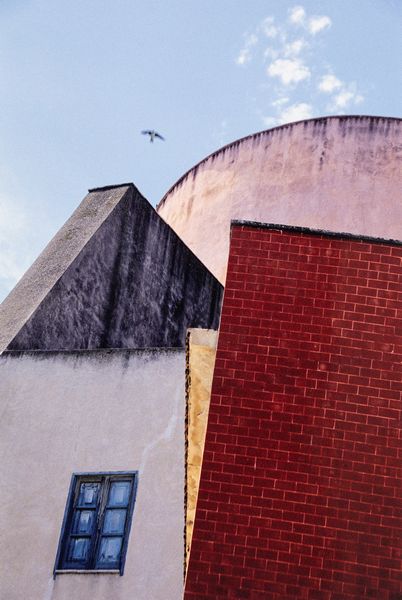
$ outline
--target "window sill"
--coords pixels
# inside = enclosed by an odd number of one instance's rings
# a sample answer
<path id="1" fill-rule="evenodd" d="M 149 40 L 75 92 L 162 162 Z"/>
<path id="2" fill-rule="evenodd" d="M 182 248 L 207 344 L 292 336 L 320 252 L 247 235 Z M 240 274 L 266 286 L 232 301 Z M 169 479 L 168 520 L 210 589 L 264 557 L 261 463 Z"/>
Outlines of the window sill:
<path id="1" fill-rule="evenodd" d="M 55 575 L 65 575 L 84 574 L 105 575 L 120 575 L 120 569 L 97 569 L 92 570 L 74 569 L 59 569 L 55 571 Z"/>

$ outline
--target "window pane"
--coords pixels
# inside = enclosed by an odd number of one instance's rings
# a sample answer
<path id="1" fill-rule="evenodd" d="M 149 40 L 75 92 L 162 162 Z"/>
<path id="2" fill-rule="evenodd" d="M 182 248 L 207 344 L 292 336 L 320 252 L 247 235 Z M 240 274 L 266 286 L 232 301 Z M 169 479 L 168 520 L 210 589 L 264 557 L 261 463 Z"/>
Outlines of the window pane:
<path id="1" fill-rule="evenodd" d="M 115 481 L 111 483 L 108 502 L 108 506 L 127 506 L 130 494 L 131 482 L 125 481 Z"/>
<path id="2" fill-rule="evenodd" d="M 126 509 L 114 509 L 112 510 L 107 510 L 105 514 L 105 518 L 103 528 L 103 533 L 112 534 L 123 534 L 124 530 L 126 515 Z"/>
<path id="3" fill-rule="evenodd" d="M 120 554 L 122 543 L 122 537 L 103 537 L 101 543 L 99 554 L 99 563 L 118 563 L 120 558 Z"/>
<path id="4" fill-rule="evenodd" d="M 82 483 L 80 486 L 80 490 L 79 494 L 78 503 L 81 506 L 96 506 L 99 491 L 100 483 Z"/>
<path id="5" fill-rule="evenodd" d="M 78 511 L 75 511 L 73 524 L 72 531 L 73 533 L 90 534 L 92 531 L 94 523 L 95 511 L 86 510 Z"/>
<path id="6" fill-rule="evenodd" d="M 90 538 L 74 538 L 70 540 L 68 556 L 68 561 L 75 561 L 84 562 L 87 560 L 90 542 Z"/>
<path id="7" fill-rule="evenodd" d="M 90 570 L 103 569 L 124 569 L 125 551 L 127 545 L 130 526 L 130 518 L 136 485 L 136 475 L 132 473 L 90 473 L 73 475 L 66 511 L 57 559 L 56 569 L 86 569 Z"/>

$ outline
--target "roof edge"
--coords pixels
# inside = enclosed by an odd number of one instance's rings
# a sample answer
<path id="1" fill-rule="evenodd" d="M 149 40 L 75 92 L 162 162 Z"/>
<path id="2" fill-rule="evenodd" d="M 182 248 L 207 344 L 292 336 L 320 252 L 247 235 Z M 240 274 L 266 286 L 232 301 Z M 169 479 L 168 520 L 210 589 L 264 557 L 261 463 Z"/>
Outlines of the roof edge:
<path id="1" fill-rule="evenodd" d="M 250 139 L 257 138 L 265 134 L 268 134 L 297 125 L 315 122 L 321 122 L 338 119 L 343 121 L 349 119 L 354 120 L 363 119 L 380 120 L 402 122 L 402 117 L 389 117 L 377 115 L 330 115 L 289 122 L 267 129 L 256 132 L 232 141 L 216 150 L 211 153 L 190 168 L 172 185 L 164 195 L 155 208 L 157 212 L 164 204 L 171 192 L 177 187 L 188 177 L 190 173 L 198 169 L 203 164 L 212 158 L 232 147 L 240 144 Z"/>
<path id="2" fill-rule="evenodd" d="M 126 183 L 116 184 L 115 184 L 97 187 L 88 189 L 88 192 L 91 193 L 99 191 L 106 191 L 111 189 L 115 189 L 123 187 L 131 187 L 138 190 L 135 185 L 131 182 Z"/>
<path id="3" fill-rule="evenodd" d="M 38 256 L 0 304 L 0 325 L 7 323 L 12 328 L 15 324 L 15 331 L 7 335 L 0 331 L 0 355 L 5 351 L 28 321 L 32 318 L 46 297 L 55 286 L 80 253 L 84 250 L 88 243 L 121 201 L 129 194 L 130 187 L 124 186 L 109 186 L 113 188 L 125 187 L 126 189 L 120 193 L 120 198 L 113 207 L 109 208 L 107 214 L 100 215 L 100 220 L 89 237 L 84 233 L 84 229 L 77 233 L 77 237 L 82 237 L 82 244 L 78 245 L 72 253 L 67 252 L 67 257 L 62 265 L 58 262 L 54 272 L 37 291 L 35 295 L 31 296 L 31 303 L 26 313 L 21 304 L 17 311 L 17 315 L 15 319 L 15 302 L 22 290 L 31 289 L 31 282 L 35 280 L 42 267 L 43 260 L 56 255 L 54 248 L 60 245 L 59 240 L 64 238 L 66 230 L 68 231 L 77 215 L 82 211 L 83 206 L 90 196 L 91 191 L 83 198 L 77 207 L 67 220 L 53 236 Z M 141 195 L 133 184 L 132 189 Z M 75 225 L 75 232 L 79 231 Z M 24 284 L 29 287 L 24 289 Z"/>
<path id="4" fill-rule="evenodd" d="M 330 237 L 338 239 L 350 239 L 356 241 L 375 243 L 385 245 L 402 246 L 402 241 L 398 240 L 382 238 L 371 236 L 362 235 L 345 232 L 338 232 L 316 229 L 305 227 L 252 221 L 242 220 L 231 220 L 231 228 L 241 226 L 249 227 L 259 229 L 263 229 L 280 231 L 284 231 L 292 233 L 299 233 L 317 236 L 321 236 Z"/>
<path id="5" fill-rule="evenodd" d="M 22 356 L 28 356 L 47 357 L 59 355 L 70 356 L 81 356 L 90 355 L 94 356 L 107 355 L 122 355 L 127 354 L 150 355 L 177 353 L 184 353 L 186 348 L 178 347 L 140 347 L 138 348 L 97 348 L 93 349 L 55 350 L 32 349 L 20 350 L 4 350 L 0 355 L 0 357 L 9 357 L 16 358 Z"/>

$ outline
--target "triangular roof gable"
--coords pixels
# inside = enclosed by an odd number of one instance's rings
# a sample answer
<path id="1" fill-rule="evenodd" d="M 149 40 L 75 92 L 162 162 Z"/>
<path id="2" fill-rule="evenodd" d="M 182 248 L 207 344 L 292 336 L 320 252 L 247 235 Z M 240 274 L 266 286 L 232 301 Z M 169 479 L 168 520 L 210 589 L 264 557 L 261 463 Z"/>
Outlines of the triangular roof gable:
<path id="1" fill-rule="evenodd" d="M 0 305 L 0 352 L 4 351 L 22 328 L 29 320 L 50 291 L 83 249 L 87 243 L 127 192 L 131 184 L 125 184 L 120 186 L 90 191 L 68 220 L 56 234 L 14 288 Z"/>
<path id="2" fill-rule="evenodd" d="M 214 328 L 218 323 L 222 287 L 131 183 L 121 186 L 92 190 L 2 305 L 0 319 L 2 334 L 0 350 L 8 349 L 17 350 L 37 349 L 44 350 L 183 346 L 187 326 Z"/>

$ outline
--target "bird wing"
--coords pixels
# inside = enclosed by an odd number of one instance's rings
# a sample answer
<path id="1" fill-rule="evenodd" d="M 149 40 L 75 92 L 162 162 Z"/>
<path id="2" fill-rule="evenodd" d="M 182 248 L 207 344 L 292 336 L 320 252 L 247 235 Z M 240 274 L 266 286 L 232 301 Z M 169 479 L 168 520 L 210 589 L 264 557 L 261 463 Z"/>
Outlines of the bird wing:
<path id="1" fill-rule="evenodd" d="M 164 141 L 165 141 L 165 138 L 160 135 L 159 133 L 155 132 L 155 137 L 157 137 Z"/>
<path id="2" fill-rule="evenodd" d="M 141 134 L 150 134 L 148 135 L 152 134 L 152 131 L 150 130 L 143 130 L 142 129 Z"/>

